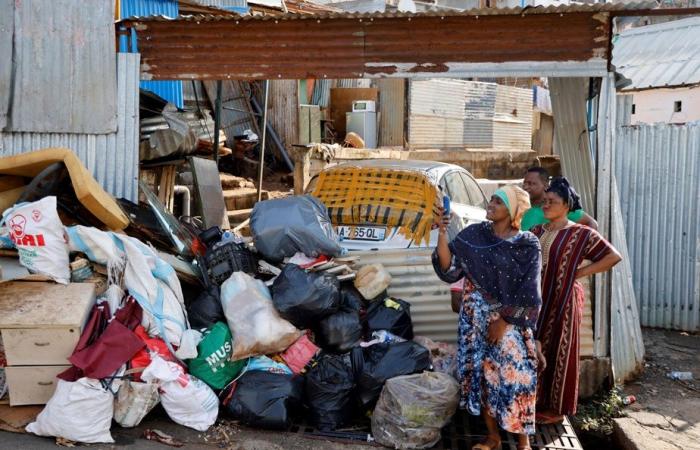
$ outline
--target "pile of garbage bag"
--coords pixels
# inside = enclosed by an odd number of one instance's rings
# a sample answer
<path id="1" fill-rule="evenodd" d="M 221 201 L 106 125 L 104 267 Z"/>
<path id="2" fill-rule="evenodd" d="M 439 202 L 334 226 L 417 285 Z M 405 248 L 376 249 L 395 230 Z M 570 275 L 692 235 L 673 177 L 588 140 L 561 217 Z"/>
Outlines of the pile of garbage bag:
<path id="1" fill-rule="evenodd" d="M 324 206 L 316 198 L 305 196 L 256 203 L 251 223 L 255 247 L 248 245 L 238 236 L 226 237 L 218 230 L 200 230 L 200 236 L 192 241 L 190 266 L 197 268 L 199 286 L 182 289 L 179 273 L 167 258 L 137 237 L 84 225 L 63 226 L 53 197 L 18 205 L 4 212 L 0 243 L 17 248 L 21 264 L 34 273 L 68 285 L 79 274 L 70 267 L 81 258 L 80 271 L 102 270 L 105 289 L 97 295 L 72 354 L 68 358 L 71 367 L 59 375 L 56 391 L 33 423 L 26 427 L 30 433 L 88 443 L 114 443 L 110 431 L 113 420 L 121 427 L 136 427 L 159 403 L 174 422 L 201 432 L 214 425 L 220 413 L 251 427 L 284 430 L 300 420 L 328 433 L 351 425 L 377 405 L 372 425 L 384 441 L 428 442 L 427 438 L 416 439 L 416 431 L 436 427 L 450 416 L 457 393 L 447 388 L 441 374 L 433 374 L 428 342 L 414 343 L 409 302 L 386 295 L 392 278 L 380 264 L 358 269 L 363 276 L 357 281 L 355 268 L 333 260 L 343 255 Z M 42 246 L 18 235 L 30 225 L 22 221 L 33 214 L 41 219 L 31 221 L 31 232 L 41 236 Z M 437 408 L 429 420 L 417 420 L 407 409 L 412 402 L 418 408 Z M 396 393 L 409 379 L 414 384 L 401 395 Z"/>
<path id="2" fill-rule="evenodd" d="M 398 449 L 431 448 L 441 439 L 441 430 L 450 420 L 457 410 L 459 385 L 451 376 L 437 372 L 424 372 L 419 374 L 396 377 L 386 382 L 372 417 L 372 432 L 375 439 L 380 444 Z"/>

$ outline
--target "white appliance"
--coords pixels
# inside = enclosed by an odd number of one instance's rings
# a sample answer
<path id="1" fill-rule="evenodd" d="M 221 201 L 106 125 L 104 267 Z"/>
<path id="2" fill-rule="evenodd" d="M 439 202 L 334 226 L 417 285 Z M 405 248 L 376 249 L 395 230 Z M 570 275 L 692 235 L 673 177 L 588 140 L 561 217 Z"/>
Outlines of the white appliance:
<path id="1" fill-rule="evenodd" d="M 373 149 L 377 147 L 377 130 L 376 107 L 376 102 L 365 100 L 353 101 L 352 108 L 352 112 L 346 112 L 346 131 L 358 134 L 365 141 L 365 148 Z"/>

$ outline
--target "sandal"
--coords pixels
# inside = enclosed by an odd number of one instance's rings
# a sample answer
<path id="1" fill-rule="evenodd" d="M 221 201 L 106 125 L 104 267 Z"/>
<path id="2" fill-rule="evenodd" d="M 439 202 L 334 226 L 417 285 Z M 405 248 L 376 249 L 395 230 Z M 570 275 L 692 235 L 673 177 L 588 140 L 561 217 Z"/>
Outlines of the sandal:
<path id="1" fill-rule="evenodd" d="M 482 441 L 472 447 L 472 450 L 496 450 L 501 448 L 501 440 L 496 440 L 488 436 L 486 438 L 482 439 Z"/>

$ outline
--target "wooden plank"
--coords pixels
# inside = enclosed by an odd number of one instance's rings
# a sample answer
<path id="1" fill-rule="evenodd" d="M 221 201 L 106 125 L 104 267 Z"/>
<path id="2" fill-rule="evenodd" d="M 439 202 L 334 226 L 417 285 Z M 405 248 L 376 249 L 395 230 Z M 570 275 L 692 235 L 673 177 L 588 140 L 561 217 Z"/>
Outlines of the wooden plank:
<path id="1" fill-rule="evenodd" d="M 310 132 L 310 108 L 306 105 L 299 105 L 299 113 L 298 124 L 299 128 L 298 141 L 296 144 L 303 145 L 311 143 Z"/>
<path id="2" fill-rule="evenodd" d="M 371 100 L 377 102 L 378 98 L 378 89 L 374 88 L 331 88 L 331 100 L 330 104 L 331 112 L 331 118 L 333 122 L 333 126 L 337 133 L 339 140 L 344 140 L 346 133 L 346 113 L 352 111 L 352 102 L 356 100 Z"/>
<path id="3" fill-rule="evenodd" d="M 72 283 L 65 285 L 43 282 L 10 281 L 0 284 L 0 329 L 9 328 L 26 328 L 43 327 L 50 328 L 81 327 L 95 299 L 95 285 L 91 283 Z"/>
<path id="4" fill-rule="evenodd" d="M 1 331 L 8 366 L 53 365 L 64 365 L 68 363 L 67 359 L 72 353 L 78 341 L 81 331 L 79 327 L 69 327 L 65 328 L 50 328 L 12 329 L 8 328 Z"/>

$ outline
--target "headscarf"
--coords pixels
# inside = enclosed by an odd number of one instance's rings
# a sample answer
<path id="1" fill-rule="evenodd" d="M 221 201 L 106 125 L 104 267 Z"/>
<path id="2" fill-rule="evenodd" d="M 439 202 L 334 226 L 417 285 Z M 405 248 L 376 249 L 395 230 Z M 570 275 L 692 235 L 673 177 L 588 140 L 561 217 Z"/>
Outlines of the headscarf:
<path id="1" fill-rule="evenodd" d="M 552 181 L 549 188 L 545 191 L 554 193 L 563 199 L 565 204 L 567 204 L 569 211 L 576 211 L 582 209 L 580 201 L 580 197 L 570 184 L 567 178 L 563 177 L 555 177 Z"/>
<path id="2" fill-rule="evenodd" d="M 504 203 L 510 214 L 512 227 L 519 230 L 520 228 L 522 218 L 524 214 L 531 206 L 528 193 L 518 186 L 512 185 L 506 185 L 494 191 L 494 195 L 500 198 Z"/>

